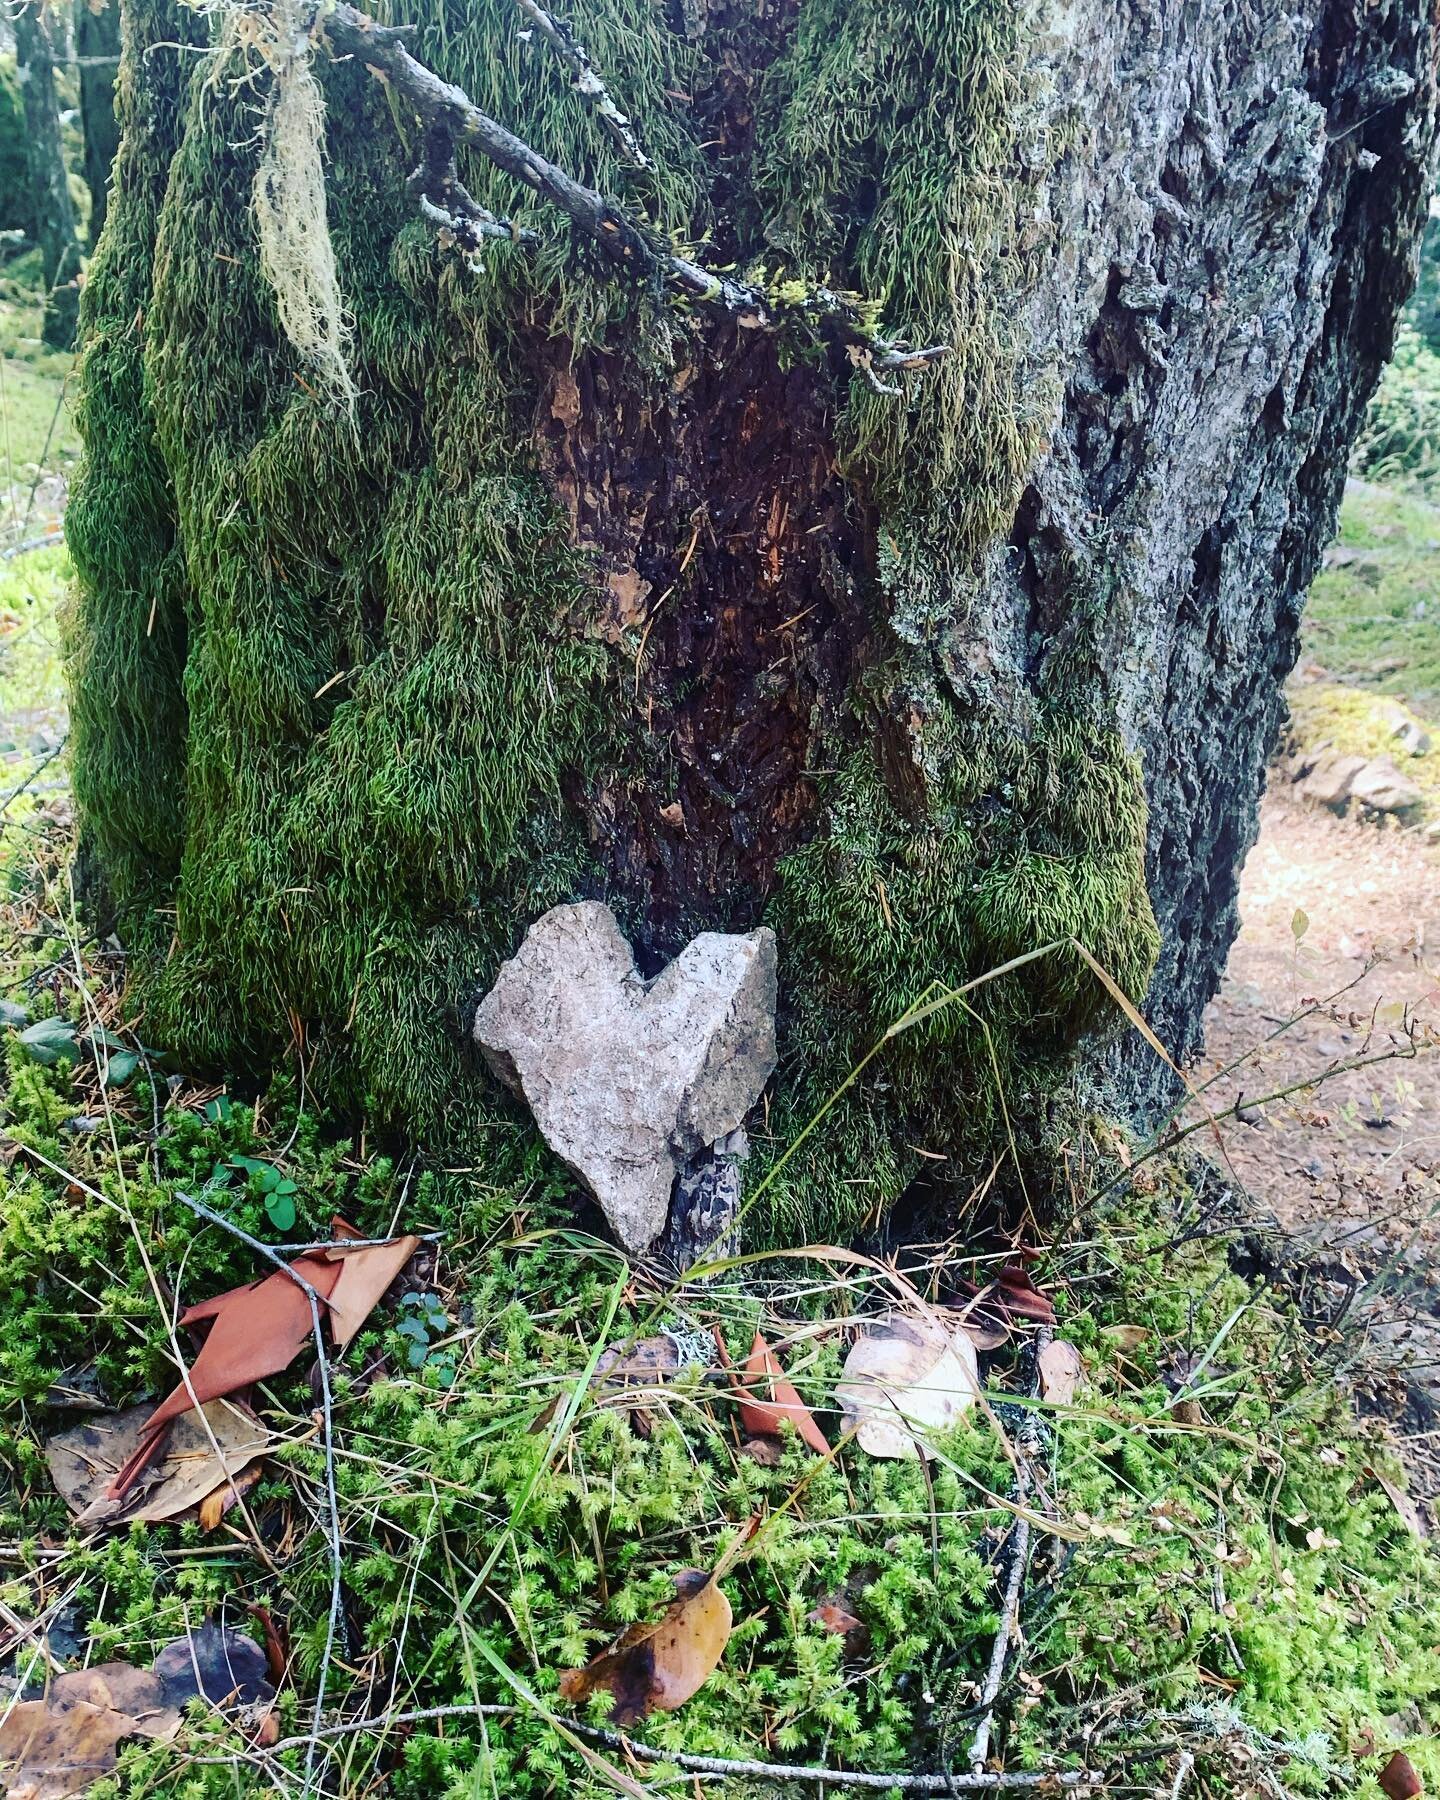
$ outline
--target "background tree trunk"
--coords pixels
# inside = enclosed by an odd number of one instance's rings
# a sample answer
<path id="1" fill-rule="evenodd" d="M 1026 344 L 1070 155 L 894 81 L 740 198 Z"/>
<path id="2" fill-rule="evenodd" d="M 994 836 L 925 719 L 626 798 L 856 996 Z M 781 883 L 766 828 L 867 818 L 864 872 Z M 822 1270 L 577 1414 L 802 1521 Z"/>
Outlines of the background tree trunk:
<path id="1" fill-rule="evenodd" d="M 24 103 L 32 213 L 36 236 L 40 244 L 47 297 L 42 326 L 43 341 L 55 348 L 68 348 L 74 341 L 79 304 L 80 249 L 63 151 L 55 79 L 54 19 L 43 7 L 27 0 L 15 16 L 17 72 Z"/>
<path id="2" fill-rule="evenodd" d="M 91 196 L 89 240 L 92 249 L 98 241 L 107 213 L 111 174 L 118 146 L 118 129 L 113 100 L 121 40 L 119 0 L 78 0 L 75 9 L 75 36 L 84 145 L 84 177 Z"/>
<path id="3" fill-rule="evenodd" d="M 1079 937 L 1184 1054 L 1221 970 L 1304 592 L 1332 526 L 1347 452 L 1412 278 L 1435 122 L 1435 29 L 1422 0 L 1313 0 L 1299 10 L 1087 1 L 1050 21 L 997 0 L 898 8 L 862 0 L 592 0 L 572 20 L 647 150 L 635 171 L 506 0 L 421 10 L 415 53 L 573 172 L 721 264 L 779 281 L 856 288 L 915 342 L 949 341 L 953 354 L 887 397 L 862 383 L 843 348 L 664 307 L 479 159 L 461 172 L 477 199 L 541 234 L 538 247 L 492 246 L 474 271 L 411 213 L 403 182 L 419 151 L 405 118 L 355 60 L 327 68 L 329 204 L 361 393 L 353 430 L 285 341 L 255 259 L 246 135 L 216 82 L 187 105 L 139 57 L 175 23 L 150 4 L 128 13 L 123 139 L 109 260 L 88 297 L 84 416 L 90 459 L 69 528 L 85 584 L 76 635 L 76 782 L 97 864 L 134 954 L 152 1037 L 226 1068 L 300 1057 L 309 1083 L 411 1129 L 469 1141 L 505 1104 L 465 1053 L 465 1012 L 536 913 L 564 898 L 607 898 L 651 970 L 702 927 L 776 926 L 782 966 L 782 1063 L 759 1142 L 763 1168 L 907 1003 L 1053 941 Z M 1108 1073 L 1110 1102 L 1154 1103 L 1153 1058 L 1105 1050 L 1119 1015 L 1085 965 L 1064 949 L 928 1018 L 879 1057 L 767 1192 L 771 1231 L 854 1229 L 926 1166 L 960 1182 L 1010 1142 L 1031 1171 L 1051 1165 Z M 144 317 L 144 384 L 131 324 Z"/>

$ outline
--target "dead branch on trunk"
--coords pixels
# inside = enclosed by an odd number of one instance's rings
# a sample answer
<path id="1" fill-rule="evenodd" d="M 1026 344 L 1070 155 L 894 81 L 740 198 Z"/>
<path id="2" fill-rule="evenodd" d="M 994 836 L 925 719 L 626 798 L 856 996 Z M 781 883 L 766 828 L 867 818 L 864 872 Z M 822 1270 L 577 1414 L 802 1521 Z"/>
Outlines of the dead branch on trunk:
<path id="1" fill-rule="evenodd" d="M 583 44 L 577 40 L 567 22 L 534 0 L 515 0 L 517 8 L 572 70 L 572 86 L 593 109 L 630 165 L 640 170 L 649 166 L 635 133 L 632 121 L 616 104 L 596 70 Z"/>
<path id="2" fill-rule="evenodd" d="M 533 236 L 479 205 L 457 178 L 456 151 L 466 144 L 562 212 L 609 260 L 643 280 L 672 288 L 697 303 L 730 316 L 740 327 L 776 331 L 793 322 L 824 331 L 845 347 L 856 366 L 881 392 L 898 393 L 880 374 L 922 368 L 948 353 L 949 345 L 913 346 L 901 339 L 881 335 L 866 321 L 858 299 L 821 286 L 771 294 L 759 286 L 723 276 L 676 252 L 659 234 L 615 201 L 582 184 L 476 106 L 461 88 L 444 80 L 408 52 L 402 40 L 410 28 L 385 26 L 341 2 L 323 16 L 324 32 L 336 53 L 357 58 L 412 111 L 423 131 L 423 158 L 408 182 L 423 215 L 467 251 L 477 251 L 487 239 L 533 240 Z"/>

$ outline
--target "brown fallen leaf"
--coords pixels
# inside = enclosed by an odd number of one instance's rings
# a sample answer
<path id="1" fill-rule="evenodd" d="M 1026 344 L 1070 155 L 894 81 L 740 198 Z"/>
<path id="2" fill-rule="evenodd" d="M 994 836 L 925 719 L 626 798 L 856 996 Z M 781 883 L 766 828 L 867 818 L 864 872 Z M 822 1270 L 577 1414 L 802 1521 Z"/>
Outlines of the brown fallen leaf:
<path id="1" fill-rule="evenodd" d="M 258 1461 L 251 1464 L 208 1494 L 200 1503 L 196 1516 L 203 1532 L 212 1532 L 218 1528 L 226 1512 L 239 1505 L 260 1481 L 264 1467 L 263 1462 Z"/>
<path id="2" fill-rule="evenodd" d="M 84 1525 L 117 1525 L 131 1521 L 160 1522 L 188 1516 L 219 1488 L 223 1489 L 267 1451 L 271 1437 L 249 1409 L 234 1400 L 213 1400 L 203 1408 L 204 1424 L 192 1409 L 177 1420 L 160 1457 L 121 1501 L 107 1497 L 107 1489 L 147 1437 L 153 1408 L 147 1404 L 92 1418 L 50 1439 L 44 1452 L 57 1491 Z"/>
<path id="3" fill-rule="evenodd" d="M 742 1428 L 749 1439 L 781 1438 L 783 1424 L 789 1423 L 807 1446 L 818 1454 L 827 1455 L 830 1447 L 813 1416 L 790 1381 L 784 1375 L 777 1358 L 757 1329 L 743 1371 L 743 1378 L 734 1371 L 718 1328 L 715 1332 L 717 1350 L 735 1391 Z"/>
<path id="4" fill-rule="evenodd" d="M 778 1438 L 758 1437 L 746 1439 L 742 1444 L 740 1453 L 761 1466 L 772 1468 L 778 1467 L 783 1457 L 783 1447 Z"/>
<path id="5" fill-rule="evenodd" d="M 975 1346 L 964 1330 L 931 1315 L 914 1316 L 894 1312 L 873 1323 L 850 1349 L 836 1394 L 842 1408 L 842 1425 L 855 1432 L 858 1447 L 875 1457 L 893 1459 L 933 1457 L 932 1437 L 954 1425 L 978 1398 L 980 1387 Z"/>
<path id="6" fill-rule="evenodd" d="M 1117 1324 L 1102 1328 L 1101 1336 L 1116 1347 L 1122 1355 L 1131 1355 L 1148 1340 L 1150 1333 L 1147 1328 L 1133 1324 Z"/>
<path id="7" fill-rule="evenodd" d="M 1041 1347 L 1037 1357 L 1037 1368 L 1041 1399 L 1056 1406 L 1067 1406 L 1072 1404 L 1083 1370 L 1082 1358 L 1075 1346 L 1063 1339 L 1052 1339 Z"/>
<path id="8" fill-rule="evenodd" d="M 1415 1800 L 1423 1791 L 1423 1784 L 1412 1762 L 1405 1753 L 1397 1751 L 1388 1760 L 1378 1776 L 1378 1783 L 1389 1800 Z"/>
<path id="9" fill-rule="evenodd" d="M 210 1322 L 210 1331 L 190 1371 L 189 1386 L 183 1381 L 151 1414 L 139 1444 L 107 1489 L 108 1498 L 122 1499 L 162 1447 L 170 1425 L 197 1401 L 202 1405 L 283 1371 L 312 1337 L 309 1297 L 286 1272 L 278 1269 L 264 1279 L 224 1293 L 189 1308 L 178 1320 L 183 1328 Z M 340 1265 L 321 1253 L 299 1256 L 290 1267 L 325 1299 L 340 1276 Z"/>
<path id="10" fill-rule="evenodd" d="M 733 1612 L 713 1573 L 687 1569 L 674 1578 L 678 1596 L 657 1623 L 631 1625 L 611 1648 L 592 1659 L 583 1669 L 564 1671 L 560 1684 L 561 1696 L 579 1705 L 602 1687 L 613 1695 L 611 1722 L 617 1725 L 633 1724 L 657 1711 L 673 1712 L 694 1694 L 717 1666 L 731 1632 Z"/>
<path id="11" fill-rule="evenodd" d="M 10 1800 L 61 1800 L 82 1792 L 115 1769 L 119 1742 L 136 1733 L 136 1722 L 129 1716 L 78 1701 L 64 1707 L 53 1707 L 42 1700 L 15 1703 L 0 1724 L 0 1783 Z"/>
<path id="12" fill-rule="evenodd" d="M 108 1498 L 122 1500 L 161 1449 L 173 1422 L 199 1404 L 224 1397 L 284 1370 L 313 1336 L 309 1295 L 288 1272 L 278 1268 L 264 1278 L 191 1306 L 178 1320 L 186 1329 L 208 1324 L 210 1329 L 188 1376 L 151 1414 L 137 1447 L 109 1484 Z M 398 1239 L 370 1251 L 345 1248 L 343 1240 L 355 1230 L 338 1216 L 334 1221 L 337 1243 L 299 1256 L 288 1266 L 330 1310 L 338 1287 L 344 1311 L 338 1323 L 332 1313 L 332 1332 L 342 1348 L 416 1246 L 417 1239 Z M 362 1258 L 356 1270 L 346 1274 L 346 1264 L 352 1258 Z M 405 1244 L 405 1255 L 394 1261 Z"/>
<path id="13" fill-rule="evenodd" d="M 337 1349 L 344 1350 L 363 1326 L 383 1295 L 403 1270 L 419 1246 L 419 1238 L 407 1235 L 383 1244 L 352 1250 L 337 1247 L 326 1253 L 329 1259 L 340 1263 L 340 1275 L 329 1296 L 331 1333 Z M 337 1234 L 346 1227 L 343 1220 L 335 1219 Z"/>
<path id="14" fill-rule="evenodd" d="M 1056 1317 L 1053 1303 L 1035 1284 L 1026 1266 L 1026 1262 L 1036 1260 L 1038 1252 L 1022 1249 L 1016 1258 L 1004 1264 L 996 1278 L 998 1297 L 1010 1314 L 1046 1324 L 1054 1325 Z"/>
<path id="15" fill-rule="evenodd" d="M 142 1735 L 168 1742 L 180 1731 L 183 1705 L 200 1695 L 216 1704 L 267 1706 L 274 1698 L 274 1689 L 263 1678 L 266 1658 L 254 1641 L 209 1622 L 185 1638 L 164 1647 L 149 1670 L 118 1661 L 52 1676 L 41 1695 L 17 1702 L 0 1721 L 0 1783 L 9 1800 L 61 1800 L 84 1791 L 115 1768 L 119 1744 L 127 1737 Z"/>
<path id="16" fill-rule="evenodd" d="M 852 1633 L 864 1630 L 863 1622 L 837 1600 L 832 1599 L 820 1603 L 808 1616 L 809 1620 L 821 1626 L 831 1633 L 844 1637 Z"/>

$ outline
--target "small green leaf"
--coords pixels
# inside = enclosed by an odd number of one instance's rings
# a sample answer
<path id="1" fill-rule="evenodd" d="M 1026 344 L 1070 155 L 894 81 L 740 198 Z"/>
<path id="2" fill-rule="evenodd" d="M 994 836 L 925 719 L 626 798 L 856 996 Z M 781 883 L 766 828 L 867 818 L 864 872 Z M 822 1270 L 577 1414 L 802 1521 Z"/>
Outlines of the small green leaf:
<path id="1" fill-rule="evenodd" d="M 1292 936 L 1297 944 L 1305 935 L 1308 930 L 1310 922 L 1307 914 L 1302 908 L 1296 908 L 1291 921 Z"/>
<path id="2" fill-rule="evenodd" d="M 128 1051 L 120 1051 L 110 1055 L 106 1076 L 106 1084 L 111 1087 L 120 1087 L 132 1078 L 140 1064 L 140 1057 L 136 1053 Z"/>
<path id="3" fill-rule="evenodd" d="M 233 1110 L 229 1096 L 222 1094 L 205 1103 L 202 1110 L 204 1117 L 211 1122 L 221 1122 L 229 1119 Z"/>
<path id="4" fill-rule="evenodd" d="M 38 1021 L 20 1033 L 19 1040 L 32 1059 L 43 1066 L 52 1066 L 63 1057 L 74 1058 L 78 1055 L 74 1025 L 62 1019 L 52 1017 Z"/>
<path id="5" fill-rule="evenodd" d="M 413 1343 L 409 1346 L 407 1361 L 411 1368 L 418 1369 L 424 1366 L 428 1352 L 426 1346 L 422 1343 Z"/>
<path id="6" fill-rule="evenodd" d="M 281 1232 L 287 1231 L 295 1225 L 297 1214 L 293 1197 L 275 1192 L 266 1194 L 264 1203 L 266 1212 L 273 1226 Z"/>
<path id="7" fill-rule="evenodd" d="M 0 1000 L 0 1025 L 9 1028 L 22 1028 L 28 1023 L 29 1017 L 28 1009 L 22 1005 L 8 1000 Z"/>
<path id="8" fill-rule="evenodd" d="M 396 1329 L 400 1334 L 423 1344 L 428 1341 L 428 1333 L 424 1322 L 417 1318 L 402 1318 L 397 1324 Z"/>
<path id="9" fill-rule="evenodd" d="M 277 1196 L 291 1196 L 298 1192 L 297 1184 L 291 1179 L 286 1178 L 278 1181 L 273 1191 Z"/>

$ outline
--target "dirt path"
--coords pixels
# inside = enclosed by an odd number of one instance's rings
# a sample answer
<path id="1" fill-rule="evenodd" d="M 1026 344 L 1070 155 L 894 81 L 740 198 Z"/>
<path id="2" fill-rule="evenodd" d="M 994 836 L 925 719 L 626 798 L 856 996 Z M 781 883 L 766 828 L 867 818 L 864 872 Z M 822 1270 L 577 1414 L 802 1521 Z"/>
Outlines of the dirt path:
<path id="1" fill-rule="evenodd" d="M 1241 1116 L 1222 1127 L 1234 1174 L 1290 1229 L 1321 1223 L 1382 1236 L 1391 1249 L 1410 1243 L 1440 1266 L 1440 1054 L 1400 1055 L 1429 1030 L 1440 1043 L 1440 854 L 1417 834 L 1339 818 L 1274 793 L 1264 808 L 1261 837 L 1244 870 L 1241 896 L 1242 926 L 1221 991 L 1207 1014 L 1206 1074 L 1246 1060 L 1206 1092 L 1216 1111 L 1245 1098 Z M 1313 1078 L 1322 1085 L 1275 1101 L 1261 1097 Z M 1330 1076 L 1337 1066 L 1378 1058 L 1367 1068 Z"/>

